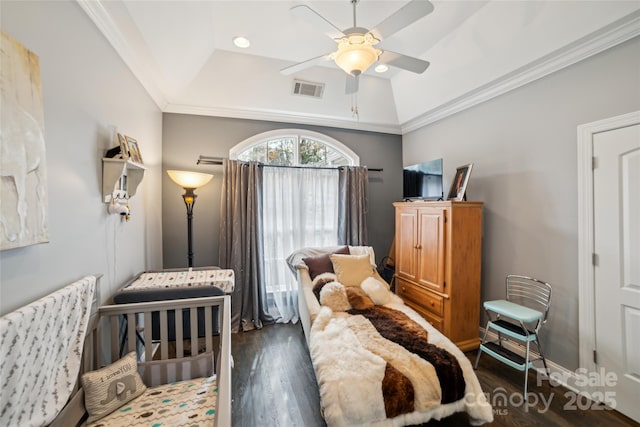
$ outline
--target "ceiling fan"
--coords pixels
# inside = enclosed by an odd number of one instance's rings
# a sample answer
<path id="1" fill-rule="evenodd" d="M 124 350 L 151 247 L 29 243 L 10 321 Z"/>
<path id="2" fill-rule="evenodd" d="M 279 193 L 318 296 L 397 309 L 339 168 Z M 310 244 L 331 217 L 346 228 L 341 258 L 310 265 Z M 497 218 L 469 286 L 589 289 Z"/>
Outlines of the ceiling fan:
<path id="1" fill-rule="evenodd" d="M 285 75 L 289 75 L 331 59 L 348 74 L 346 90 L 347 94 L 354 93 L 358 91 L 358 77 L 376 62 L 417 73 L 423 73 L 427 68 L 430 62 L 394 52 L 377 48 L 378 43 L 405 27 L 432 12 L 435 7 L 427 0 L 412 0 L 404 6 L 388 17 L 371 30 L 356 25 L 356 6 L 359 0 L 350 0 L 353 8 L 353 27 L 342 30 L 307 5 L 296 5 L 290 9 L 293 14 L 307 21 L 336 41 L 338 50 L 283 68 L 280 72 Z"/>

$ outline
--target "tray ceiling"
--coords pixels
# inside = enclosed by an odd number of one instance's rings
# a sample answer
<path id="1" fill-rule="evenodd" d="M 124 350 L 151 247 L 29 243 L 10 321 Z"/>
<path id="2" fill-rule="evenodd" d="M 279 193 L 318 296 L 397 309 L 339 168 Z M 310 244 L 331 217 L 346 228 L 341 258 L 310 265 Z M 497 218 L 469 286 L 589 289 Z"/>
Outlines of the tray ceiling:
<path id="1" fill-rule="evenodd" d="M 640 3 L 629 1 L 433 1 L 435 11 L 382 41 L 385 48 L 429 61 L 431 65 L 422 75 L 394 69 L 382 74 L 368 70 L 360 79 L 360 88 L 356 96 L 345 94 L 345 73 L 329 61 L 287 77 L 278 71 L 284 67 L 335 50 L 335 43 L 315 28 L 293 16 L 288 9 L 301 2 L 281 1 L 177 1 L 77 0 L 141 82 L 162 111 L 301 123 L 394 133 L 405 133 L 484 101 L 588 57 L 640 34 Z M 408 2 L 363 0 L 357 6 L 358 25 L 371 28 Z M 349 0 L 331 1 L 318 0 L 304 2 L 340 28 L 352 27 L 352 9 Z M 293 79 L 325 84 L 322 98 L 293 95 Z M 250 38 L 251 46 L 246 49 L 235 48 L 231 39 L 239 35 Z M 358 118 L 351 113 L 354 104 L 358 107 Z"/>

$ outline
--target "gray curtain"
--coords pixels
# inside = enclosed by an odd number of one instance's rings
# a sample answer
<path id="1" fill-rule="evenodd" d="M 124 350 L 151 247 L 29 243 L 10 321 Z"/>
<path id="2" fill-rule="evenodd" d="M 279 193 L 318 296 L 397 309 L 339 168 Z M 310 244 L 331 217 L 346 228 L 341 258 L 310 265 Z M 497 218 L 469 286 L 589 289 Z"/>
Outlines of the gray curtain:
<path id="1" fill-rule="evenodd" d="M 368 169 L 365 167 L 341 167 L 339 170 L 339 203 L 338 226 L 338 242 L 342 245 L 364 246 L 368 244 L 367 220 L 368 208 Z"/>
<path id="2" fill-rule="evenodd" d="M 247 163 L 225 159 L 223 163 L 223 181 L 222 186 L 219 255 L 219 261 L 222 268 L 233 269 L 235 274 L 235 287 L 232 297 L 231 327 L 233 331 L 258 329 L 262 328 L 263 322 L 268 323 L 273 321 L 266 311 L 266 299 L 264 283 L 264 268 L 262 218 L 262 167 L 255 162 Z"/>

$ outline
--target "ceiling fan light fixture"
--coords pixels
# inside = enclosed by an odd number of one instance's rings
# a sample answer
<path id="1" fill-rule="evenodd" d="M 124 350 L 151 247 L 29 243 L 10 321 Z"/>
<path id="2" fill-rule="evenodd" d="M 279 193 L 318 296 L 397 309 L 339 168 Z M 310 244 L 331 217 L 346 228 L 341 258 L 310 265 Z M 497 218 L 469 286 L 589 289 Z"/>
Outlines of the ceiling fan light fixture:
<path id="1" fill-rule="evenodd" d="M 373 47 L 373 45 L 377 44 L 378 40 L 369 33 L 365 34 L 361 34 L 355 33 L 343 38 L 338 43 L 338 49 L 331 57 L 339 67 L 349 74 L 356 76 L 361 74 L 367 70 L 378 58 L 382 51 Z"/>
<path id="2" fill-rule="evenodd" d="M 243 36 L 237 36 L 232 39 L 235 46 L 239 47 L 240 48 L 248 48 L 251 44 L 249 39 Z"/>

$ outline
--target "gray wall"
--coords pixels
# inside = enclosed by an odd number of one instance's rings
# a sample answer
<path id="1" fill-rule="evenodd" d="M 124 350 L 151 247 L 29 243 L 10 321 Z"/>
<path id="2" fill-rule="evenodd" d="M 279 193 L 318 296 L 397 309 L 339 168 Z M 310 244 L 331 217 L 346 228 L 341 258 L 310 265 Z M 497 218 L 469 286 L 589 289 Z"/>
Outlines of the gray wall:
<path id="1" fill-rule="evenodd" d="M 403 163 L 407 164 L 438 157 L 444 157 L 445 189 L 449 186 L 457 165 L 474 162 L 467 192 L 469 199 L 484 201 L 483 282 L 482 300 L 501 298 L 504 294 L 504 276 L 511 272 L 541 277 L 554 285 L 553 305 L 543 344 L 550 359 L 572 371 L 578 368 L 578 309 L 577 148 L 576 126 L 640 109 L 640 38 L 630 41 L 485 103 L 403 136 Z"/>
<path id="2" fill-rule="evenodd" d="M 42 244 L 0 252 L 0 316 L 50 293 L 87 274 L 103 273 L 102 294 L 105 298 L 132 276 L 146 269 L 161 268 L 161 212 L 160 207 L 161 113 L 113 49 L 75 1 L 16 2 L 2 0 L 1 29 L 39 56 L 44 105 L 49 211 L 50 243 Z M 112 146 L 114 132 L 121 132 L 137 138 L 148 169 L 136 196 L 131 199 L 132 217 L 126 224 L 117 216 L 108 214 L 106 204 L 102 203 L 102 157 L 106 149 Z"/>
<path id="3" fill-rule="evenodd" d="M 383 168 L 383 172 L 369 172 L 369 228 L 370 244 L 374 247 L 378 261 L 388 253 L 394 234 L 394 212 L 392 203 L 402 197 L 402 155 L 401 136 L 395 135 L 284 123 L 164 113 L 163 118 L 163 171 L 171 168 L 213 173 L 214 177 L 211 183 L 197 190 L 198 197 L 194 210 L 194 266 L 218 265 L 219 228 L 222 166 L 195 166 L 199 155 L 227 157 L 231 147 L 254 135 L 275 129 L 296 128 L 308 129 L 325 134 L 343 143 L 360 156 L 361 164 L 374 168 Z M 181 198 L 183 191 L 163 172 L 163 250 L 165 268 L 182 267 L 187 266 L 186 210 Z"/>

